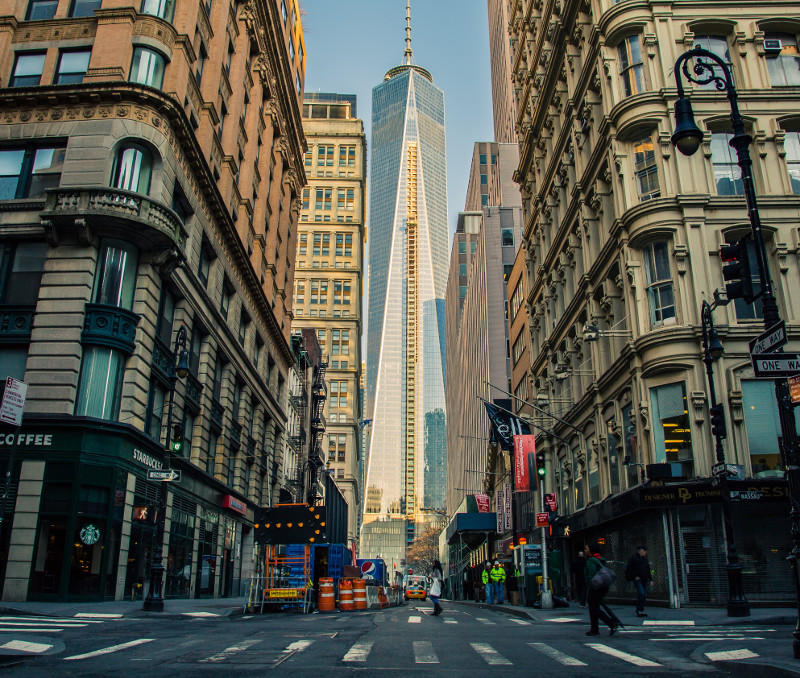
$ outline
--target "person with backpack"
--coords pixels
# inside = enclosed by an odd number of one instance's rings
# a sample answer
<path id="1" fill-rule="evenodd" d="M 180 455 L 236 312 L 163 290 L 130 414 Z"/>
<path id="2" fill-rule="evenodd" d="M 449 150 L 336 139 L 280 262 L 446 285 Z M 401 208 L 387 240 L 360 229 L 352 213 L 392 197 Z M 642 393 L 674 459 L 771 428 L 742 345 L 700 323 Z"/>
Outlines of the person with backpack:
<path id="1" fill-rule="evenodd" d="M 644 611 L 648 588 L 652 581 L 652 576 L 649 562 L 647 558 L 647 552 L 645 546 L 638 546 L 636 552 L 629 561 L 626 568 L 626 579 L 633 582 L 636 588 L 637 595 L 636 612 L 637 617 L 645 617 L 648 615 Z"/>
<path id="2" fill-rule="evenodd" d="M 431 583 L 429 588 L 428 595 L 434 604 L 433 615 L 437 616 L 442 613 L 442 608 L 439 603 L 439 599 L 442 593 L 443 573 L 442 567 L 439 561 L 434 560 L 430 576 L 431 578 Z"/>
<path id="3" fill-rule="evenodd" d="M 600 618 L 609 627 L 610 635 L 614 635 L 619 623 L 604 609 L 603 600 L 615 578 L 614 572 L 609 568 L 599 552 L 594 552 L 587 556 L 587 561 L 585 567 L 585 579 L 588 592 L 587 598 L 590 620 L 590 630 L 585 633 L 589 636 L 599 635 L 599 622 Z"/>

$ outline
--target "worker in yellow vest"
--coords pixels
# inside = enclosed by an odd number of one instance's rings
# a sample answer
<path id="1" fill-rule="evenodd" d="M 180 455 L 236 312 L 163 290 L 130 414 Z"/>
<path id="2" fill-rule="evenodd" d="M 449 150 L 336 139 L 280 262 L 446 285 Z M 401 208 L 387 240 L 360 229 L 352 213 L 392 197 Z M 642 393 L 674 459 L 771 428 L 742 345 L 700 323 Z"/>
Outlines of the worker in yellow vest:
<path id="1" fill-rule="evenodd" d="M 504 587 L 506 576 L 504 568 L 500 565 L 499 561 L 496 560 L 489 573 L 490 584 L 493 589 L 493 598 L 496 600 L 497 604 L 503 604 L 504 596 Z"/>
<path id="2" fill-rule="evenodd" d="M 490 580 L 490 576 L 491 566 L 488 560 L 485 564 L 484 569 L 481 574 L 481 579 L 484 586 L 485 595 L 487 603 L 492 604 L 493 600 L 493 585 Z"/>

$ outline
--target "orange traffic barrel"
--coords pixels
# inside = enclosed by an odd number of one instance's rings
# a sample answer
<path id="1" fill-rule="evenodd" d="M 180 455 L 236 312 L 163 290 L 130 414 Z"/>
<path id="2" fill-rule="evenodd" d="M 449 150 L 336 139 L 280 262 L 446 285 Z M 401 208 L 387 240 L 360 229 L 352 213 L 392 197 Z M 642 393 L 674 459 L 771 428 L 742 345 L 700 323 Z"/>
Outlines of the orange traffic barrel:
<path id="1" fill-rule="evenodd" d="M 354 608 L 357 610 L 367 610 L 366 582 L 362 579 L 355 579 L 352 581 L 353 593 L 353 598 Z"/>
<path id="2" fill-rule="evenodd" d="M 334 584 L 332 578 L 320 578 L 319 582 L 318 605 L 318 609 L 320 612 L 331 611 L 335 611 L 335 601 Z"/>
<path id="3" fill-rule="evenodd" d="M 352 579 L 341 578 L 339 584 L 339 609 L 342 611 L 352 611 L 354 608 Z"/>
<path id="4" fill-rule="evenodd" d="M 389 602 L 384 587 L 378 587 L 378 598 L 381 609 L 385 609 L 389 606 Z"/>

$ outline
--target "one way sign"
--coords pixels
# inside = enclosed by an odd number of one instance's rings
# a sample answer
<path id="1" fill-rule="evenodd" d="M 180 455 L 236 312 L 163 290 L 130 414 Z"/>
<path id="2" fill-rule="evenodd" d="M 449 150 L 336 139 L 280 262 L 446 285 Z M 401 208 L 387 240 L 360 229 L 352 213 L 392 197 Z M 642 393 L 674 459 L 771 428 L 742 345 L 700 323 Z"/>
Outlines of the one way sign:
<path id="1" fill-rule="evenodd" d="M 763 378 L 771 378 L 788 377 L 800 374 L 800 353 L 768 353 L 766 354 L 755 354 L 751 355 L 755 376 Z"/>

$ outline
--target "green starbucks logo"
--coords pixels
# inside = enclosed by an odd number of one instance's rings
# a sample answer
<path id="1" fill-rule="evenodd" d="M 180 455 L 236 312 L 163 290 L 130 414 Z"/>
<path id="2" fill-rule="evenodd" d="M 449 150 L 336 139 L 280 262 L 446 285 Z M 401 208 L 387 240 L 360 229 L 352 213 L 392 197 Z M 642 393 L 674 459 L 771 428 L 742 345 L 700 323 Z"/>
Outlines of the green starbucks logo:
<path id="1" fill-rule="evenodd" d="M 100 531 L 94 524 L 88 524 L 81 529 L 80 536 L 81 541 L 86 545 L 94 545 L 100 540 Z"/>

